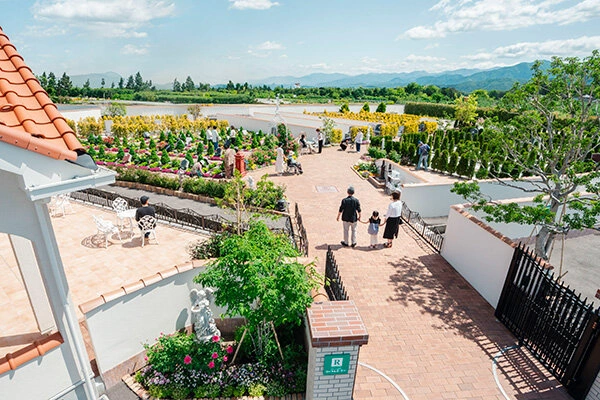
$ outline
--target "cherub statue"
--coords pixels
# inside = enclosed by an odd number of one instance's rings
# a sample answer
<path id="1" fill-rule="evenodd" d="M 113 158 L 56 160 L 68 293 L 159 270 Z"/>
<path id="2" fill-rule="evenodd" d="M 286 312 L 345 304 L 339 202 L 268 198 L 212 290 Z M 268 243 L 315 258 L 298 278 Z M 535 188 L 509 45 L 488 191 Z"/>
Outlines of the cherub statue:
<path id="1" fill-rule="evenodd" d="M 197 340 L 203 342 L 209 341 L 214 336 L 221 336 L 220 332 L 216 326 L 212 311 L 210 308 L 210 298 L 212 298 L 214 293 L 213 289 L 207 288 L 201 289 L 191 289 L 190 296 L 192 302 L 191 313 L 193 325 Z"/>

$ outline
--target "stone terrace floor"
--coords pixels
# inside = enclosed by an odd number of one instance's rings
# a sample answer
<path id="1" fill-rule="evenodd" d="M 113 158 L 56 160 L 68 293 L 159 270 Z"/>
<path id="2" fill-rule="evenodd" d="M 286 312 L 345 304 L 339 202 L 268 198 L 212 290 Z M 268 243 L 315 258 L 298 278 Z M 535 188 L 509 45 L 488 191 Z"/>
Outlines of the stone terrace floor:
<path id="1" fill-rule="evenodd" d="M 493 309 L 441 256 L 433 251 L 406 225 L 401 226 L 399 236 L 390 249 L 370 249 L 366 224 L 359 224 L 357 248 L 341 247 L 342 223 L 336 221 L 337 211 L 348 185 L 352 184 L 361 203 L 363 220 L 367 220 L 373 210 L 386 213 L 389 197 L 358 176 L 350 167 L 359 160 L 359 153 L 339 151 L 337 147 L 325 148 L 322 154 L 311 154 L 300 157 L 305 174 L 276 176 L 273 166 L 266 170 L 249 172 L 256 179 L 268 172 L 276 183 L 286 185 L 291 210 L 297 202 L 308 236 L 310 257 L 314 257 L 323 274 L 327 247 L 331 245 L 350 299 L 356 303 L 370 335 L 368 345 L 362 347 L 358 360 L 383 372 L 399 385 L 411 400 L 464 399 L 504 399 L 495 382 L 492 371 L 492 359 L 502 349 L 517 341 L 502 324 L 496 321 Z M 570 399 L 563 387 L 524 350 L 512 350 L 499 359 L 498 374 L 503 388 L 512 399 Z M 403 399 L 401 395 L 390 383 L 368 368 L 359 365 L 354 394 L 354 400 Z M 417 171 L 425 180 L 436 181 L 433 173 Z"/>
<path id="2" fill-rule="evenodd" d="M 463 280 L 443 258 L 434 252 L 404 224 L 392 249 L 369 250 L 366 225 L 359 225 L 358 247 L 341 249 L 342 223 L 335 220 L 340 202 L 349 184 L 355 185 L 365 221 L 374 208 L 385 214 L 390 198 L 359 177 L 350 167 L 360 158 L 358 153 L 339 151 L 337 147 L 325 148 L 323 153 L 300 157 L 305 173 L 297 176 L 276 176 L 273 167 L 249 173 L 257 180 L 267 172 L 276 183 L 286 185 L 291 207 L 297 201 L 308 234 L 310 257 L 315 257 L 322 272 L 328 244 L 332 247 L 351 300 L 355 301 L 370 334 L 369 343 L 361 349 L 360 361 L 383 372 L 401 387 L 411 400 L 464 399 L 504 399 L 493 379 L 492 360 L 499 350 L 515 343 L 515 338 L 494 318 L 492 307 Z M 97 208 L 74 203 L 75 213 L 52 219 L 74 302 L 78 305 L 126 284 L 189 260 L 186 245 L 202 236 L 191 232 L 159 226 L 159 246 L 154 243 L 141 249 L 138 235 L 132 242 L 113 240 L 107 249 L 93 236 L 97 231 L 90 215 L 101 214 L 114 221 L 114 214 Z M 35 339 L 35 324 L 6 235 L 0 234 L 0 272 L 4 278 L 0 283 L 0 356 Z M 499 359 L 498 375 L 502 386 L 512 399 L 570 399 L 563 387 L 524 350 L 512 350 Z M 354 394 L 354 400 L 402 399 L 401 394 L 385 379 L 368 368 L 359 365 Z M 437 181 L 430 173 L 418 171 L 425 179 Z"/>
<path id="3" fill-rule="evenodd" d="M 98 215 L 116 224 L 114 212 L 104 209 L 71 201 L 74 210 L 63 216 L 53 217 L 52 221 L 73 301 L 76 306 L 96 298 L 102 294 L 118 289 L 122 286 L 191 260 L 186 249 L 188 244 L 206 236 L 190 231 L 159 224 L 157 231 L 159 245 L 153 239 L 142 248 L 139 230 L 135 227 L 135 235 L 132 240 L 128 233 L 122 233 L 123 243 L 114 235 L 109 241 L 108 248 L 104 249 L 104 238 L 96 235 L 97 231 L 92 216 Z M 0 356 L 18 349 L 38 338 L 37 327 L 7 235 L 0 233 L 0 273 L 3 278 L 0 282 Z M 77 306 L 76 311 L 79 318 L 83 317 Z"/>

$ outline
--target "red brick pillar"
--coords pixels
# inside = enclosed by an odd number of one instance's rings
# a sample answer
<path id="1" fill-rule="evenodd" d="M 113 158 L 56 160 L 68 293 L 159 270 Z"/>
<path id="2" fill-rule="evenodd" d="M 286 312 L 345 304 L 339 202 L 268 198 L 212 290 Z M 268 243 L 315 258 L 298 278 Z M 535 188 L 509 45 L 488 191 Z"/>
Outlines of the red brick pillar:
<path id="1" fill-rule="evenodd" d="M 235 167 L 240 173 L 243 177 L 246 173 L 245 166 L 245 161 L 244 156 L 241 151 L 237 150 L 239 151 L 235 154 Z"/>
<path id="2" fill-rule="evenodd" d="M 355 381 L 360 346 L 368 343 L 368 333 L 353 301 L 340 301 L 315 303 L 307 310 L 307 326 L 309 342 L 309 357 L 307 373 L 306 400 L 334 398 L 340 400 L 351 400 Z"/>

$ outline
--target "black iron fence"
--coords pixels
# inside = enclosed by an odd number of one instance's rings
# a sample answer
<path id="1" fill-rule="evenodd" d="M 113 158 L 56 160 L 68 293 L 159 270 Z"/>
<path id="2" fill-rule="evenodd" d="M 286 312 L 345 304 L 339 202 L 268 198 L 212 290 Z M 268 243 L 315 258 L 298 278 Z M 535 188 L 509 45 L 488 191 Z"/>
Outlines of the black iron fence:
<path id="1" fill-rule="evenodd" d="M 299 211 L 298 203 L 295 203 L 295 213 L 296 223 L 298 230 L 298 234 L 296 237 L 296 246 L 299 250 L 304 256 L 308 256 L 308 242 L 306 230 L 303 224 L 302 217 Z"/>
<path id="2" fill-rule="evenodd" d="M 325 289 L 327 293 L 330 300 L 333 301 L 348 300 L 349 298 L 343 283 L 340 276 L 338 267 L 332 251 L 329 245 L 328 247 L 326 258 L 325 277 Z"/>
<path id="3" fill-rule="evenodd" d="M 189 208 L 175 209 L 164 203 L 153 203 L 156 213 L 157 219 L 168 223 L 174 225 L 197 230 L 204 230 L 214 232 L 221 232 L 228 227 L 235 223 L 217 214 L 203 215 Z M 130 206 L 136 208 L 141 206 L 139 199 L 130 198 L 120 194 L 92 188 L 70 193 L 73 199 L 101 206 L 108 208 L 112 208 L 112 202 L 119 197 L 125 199 Z M 282 216 L 285 220 L 284 228 L 271 229 L 276 232 L 283 233 L 291 237 L 295 241 L 290 216 Z"/>
<path id="4" fill-rule="evenodd" d="M 439 253 L 443 243 L 443 235 L 439 233 L 435 226 L 427 223 L 421 217 L 418 212 L 411 211 L 405 203 L 403 203 L 402 212 L 402 219 L 431 246 Z"/>
<path id="5" fill-rule="evenodd" d="M 584 398 L 572 391 L 587 392 L 583 386 L 580 377 L 589 361 L 589 354 L 598 344 L 600 309 L 596 310 L 571 289 L 558 282 L 550 271 L 542 266 L 538 258 L 521 244 L 515 251 L 495 314 L 517 338 L 520 344 L 528 348 L 569 391 L 578 398 Z"/>

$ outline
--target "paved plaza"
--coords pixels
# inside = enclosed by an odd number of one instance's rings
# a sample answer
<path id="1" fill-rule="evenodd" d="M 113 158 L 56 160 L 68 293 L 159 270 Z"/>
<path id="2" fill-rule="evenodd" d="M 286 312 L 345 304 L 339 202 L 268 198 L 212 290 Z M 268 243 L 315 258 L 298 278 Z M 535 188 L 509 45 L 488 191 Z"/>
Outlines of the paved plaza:
<path id="1" fill-rule="evenodd" d="M 354 185 L 366 221 L 374 209 L 384 214 L 391 199 L 356 174 L 350 167 L 361 157 L 356 152 L 340 152 L 337 147 L 330 147 L 321 154 L 304 155 L 299 159 L 305 171 L 303 175 L 276 175 L 273 167 L 249 173 L 256 179 L 268 173 L 275 183 L 285 185 L 290 204 L 298 203 L 310 244 L 309 253 L 323 273 L 327 248 L 332 248 L 349 296 L 356 304 L 369 332 L 369 343 L 360 350 L 360 362 L 380 371 L 398 385 L 411 400 L 462 399 L 504 399 L 494 379 L 492 360 L 500 350 L 515 343 L 515 339 L 504 326 L 495 320 L 492 307 L 439 255 L 433 251 L 406 225 L 401 226 L 399 237 L 389 249 L 370 249 L 366 224 L 360 224 L 357 248 L 341 247 L 342 223 L 336 221 L 337 210 L 348 185 Z M 97 213 L 114 220 L 114 214 L 95 207 L 74 203 L 74 212 L 52 220 L 74 301 L 77 305 L 139 279 L 188 261 L 187 244 L 202 237 L 193 232 L 161 226 L 158 232 L 160 243 L 140 248 L 139 235 L 131 241 L 126 237 L 122 243 L 113 237 L 107 250 L 95 237 L 96 230 L 91 216 Z M 16 321 L 0 328 L 0 351 L 6 353 L 32 338 L 36 328 L 6 236 L 0 234 L 0 271 L 9 278 L 0 282 L 1 320 Z M 497 371 L 499 382 L 511 399 L 570 399 L 563 387 L 524 350 L 512 350 L 498 359 Z M 354 395 L 355 400 L 404 399 L 388 380 L 368 367 L 359 366 Z M 425 178 L 438 179 L 432 173 L 418 171 Z"/>
<path id="2" fill-rule="evenodd" d="M 359 360 L 387 375 L 413 400 L 462 399 L 504 399 L 495 382 L 492 370 L 492 360 L 501 349 L 514 344 L 516 340 L 502 324 L 496 321 L 493 309 L 441 256 L 433 251 L 405 224 L 401 226 L 400 233 L 392 248 L 370 250 L 366 224 L 359 224 L 358 243 L 356 248 L 341 247 L 342 223 L 336 221 L 338 207 L 348 185 L 353 185 L 361 203 L 363 220 L 367 220 L 374 209 L 384 214 L 390 201 L 389 197 L 358 176 L 350 167 L 361 158 L 356 152 L 340 152 L 337 147 L 330 147 L 321 154 L 305 155 L 299 158 L 305 174 L 277 176 L 272 169 L 250 172 L 255 179 L 268 172 L 276 183 L 285 185 L 290 204 L 298 203 L 310 244 L 309 257 L 315 257 L 323 274 L 327 247 L 331 246 L 350 299 L 356 303 L 369 332 L 369 343 L 361 348 Z M 565 389 L 524 350 L 512 350 L 498 360 L 498 374 L 500 383 L 511 399 L 570 399 Z M 354 400 L 403 399 L 402 395 L 384 378 L 370 369 L 359 366 L 354 395 Z M 436 173 L 417 171 L 424 179 L 437 180 Z"/>

